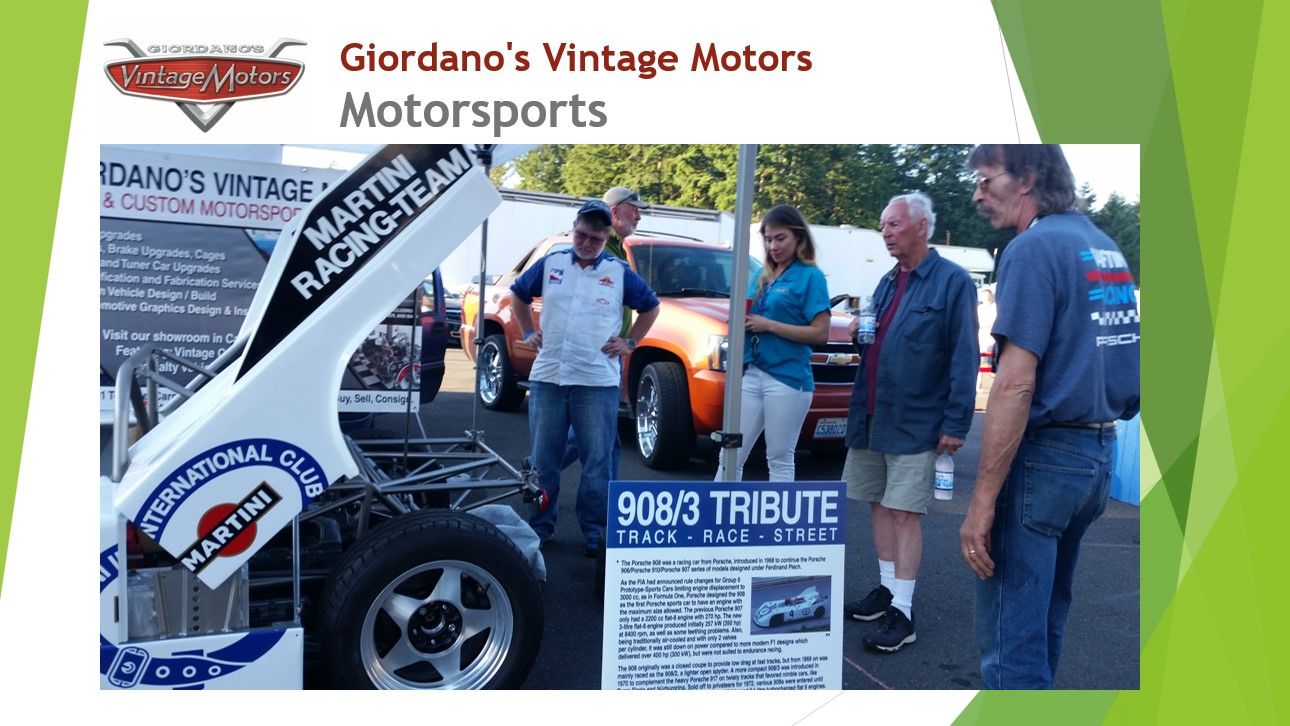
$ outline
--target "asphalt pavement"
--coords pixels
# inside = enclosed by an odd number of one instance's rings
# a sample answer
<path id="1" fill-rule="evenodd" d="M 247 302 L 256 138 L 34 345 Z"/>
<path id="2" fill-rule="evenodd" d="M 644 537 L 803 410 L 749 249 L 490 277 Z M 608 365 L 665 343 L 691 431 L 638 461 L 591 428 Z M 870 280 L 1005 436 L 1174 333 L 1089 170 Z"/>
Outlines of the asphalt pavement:
<path id="1" fill-rule="evenodd" d="M 972 635 L 972 594 L 974 578 L 959 556 L 958 530 L 970 496 L 979 455 L 982 414 L 978 414 L 965 445 L 956 455 L 956 490 L 952 501 L 933 501 L 923 522 L 924 552 L 913 605 L 918 640 L 894 654 L 873 654 L 862 649 L 860 639 L 874 624 L 848 621 L 844 626 L 843 685 L 845 689 L 979 689 L 978 656 Z M 1062 689 L 1135 689 L 1139 688 L 1140 516 L 1137 507 L 1112 500 L 1102 518 L 1091 527 L 1084 541 L 1056 687 Z M 582 539 L 571 512 L 580 469 L 576 463 L 565 472 L 560 517 L 555 539 L 543 547 L 549 579 L 545 585 L 546 624 L 540 655 L 524 687 L 530 689 L 599 689 L 603 614 L 595 589 L 595 563 L 582 555 Z M 429 436 L 454 436 L 467 429 L 482 430 L 487 444 L 514 465 L 529 454 L 526 407 L 502 414 L 473 405 L 473 368 L 460 349 L 449 349 L 445 379 L 439 396 L 420 413 Z M 833 597 L 845 602 L 860 598 L 877 584 L 877 564 L 871 536 L 867 503 L 847 502 L 847 567 L 844 590 L 833 582 Z M 686 469 L 660 472 L 645 467 L 630 437 L 624 435 L 620 475 L 629 480 L 710 481 L 716 471 L 717 448 L 702 440 Z M 799 480 L 838 480 L 842 468 L 842 456 L 817 456 L 803 451 L 798 454 L 797 472 Z M 752 456 L 744 472 L 747 480 L 767 479 L 764 457 Z M 377 426 L 402 429 L 401 424 L 385 415 Z"/>

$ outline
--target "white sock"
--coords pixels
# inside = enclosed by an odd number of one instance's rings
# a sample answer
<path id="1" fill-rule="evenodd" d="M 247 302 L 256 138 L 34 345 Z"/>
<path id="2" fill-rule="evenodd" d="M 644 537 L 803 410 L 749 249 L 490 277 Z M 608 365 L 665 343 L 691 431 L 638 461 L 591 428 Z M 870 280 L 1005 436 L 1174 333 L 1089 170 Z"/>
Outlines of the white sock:
<path id="1" fill-rule="evenodd" d="M 894 579 L 893 598 L 892 606 L 898 609 L 908 618 L 912 619 L 912 600 L 915 589 L 916 580 Z"/>
<path id="2" fill-rule="evenodd" d="M 879 559 L 880 581 L 882 585 L 892 592 L 894 591 L 896 581 L 895 576 L 895 562 Z"/>

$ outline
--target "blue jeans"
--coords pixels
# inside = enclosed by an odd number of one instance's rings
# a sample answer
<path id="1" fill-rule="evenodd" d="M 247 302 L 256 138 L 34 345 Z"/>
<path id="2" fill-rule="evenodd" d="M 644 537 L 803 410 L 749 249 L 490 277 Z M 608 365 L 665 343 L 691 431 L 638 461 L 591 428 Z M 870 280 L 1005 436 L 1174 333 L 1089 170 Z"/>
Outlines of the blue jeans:
<path id="1" fill-rule="evenodd" d="M 567 468 L 574 462 L 580 460 L 580 450 L 577 444 L 576 436 L 571 426 L 569 430 L 566 446 L 561 465 L 562 470 Z M 611 481 L 618 479 L 621 449 L 619 439 L 616 428 L 612 438 L 613 446 L 611 456 L 609 477 Z"/>
<path id="2" fill-rule="evenodd" d="M 541 538 L 549 538 L 555 531 L 562 465 L 568 439 L 568 432 L 572 430 L 579 452 L 582 469 L 575 509 L 575 513 L 587 546 L 600 546 L 607 518 L 607 501 L 613 443 L 616 439 L 619 387 L 562 386 L 535 381 L 530 383 L 529 413 L 534 467 L 537 471 L 540 485 L 549 495 L 549 505 L 546 510 L 533 516 L 528 523 Z"/>
<path id="3" fill-rule="evenodd" d="M 1026 432 L 995 505 L 995 517 L 990 536 L 990 553 L 995 565 L 993 577 L 976 583 L 975 634 L 981 654 L 981 674 L 986 689 L 1051 689 L 1061 650 L 1081 540 L 1087 529 L 1105 510 L 1109 490 L 1114 430 L 1042 427 Z"/>

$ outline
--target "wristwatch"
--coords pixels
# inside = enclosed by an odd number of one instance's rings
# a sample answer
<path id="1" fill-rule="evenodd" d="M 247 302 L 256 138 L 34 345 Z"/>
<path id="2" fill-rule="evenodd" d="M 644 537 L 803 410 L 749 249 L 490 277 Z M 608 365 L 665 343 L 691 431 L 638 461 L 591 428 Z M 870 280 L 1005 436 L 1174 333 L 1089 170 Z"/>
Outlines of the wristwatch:
<path id="1" fill-rule="evenodd" d="M 629 337 L 622 338 L 626 343 L 628 347 L 629 351 L 634 351 L 637 346 L 637 341 Z"/>

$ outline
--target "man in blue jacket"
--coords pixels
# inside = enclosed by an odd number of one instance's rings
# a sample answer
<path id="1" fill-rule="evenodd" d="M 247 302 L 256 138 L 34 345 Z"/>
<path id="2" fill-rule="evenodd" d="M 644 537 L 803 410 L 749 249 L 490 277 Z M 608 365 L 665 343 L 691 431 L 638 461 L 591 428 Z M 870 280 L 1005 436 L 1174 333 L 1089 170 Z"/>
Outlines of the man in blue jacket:
<path id="1" fill-rule="evenodd" d="M 864 346 L 849 409 L 846 443 L 849 448 L 843 474 L 850 498 L 870 502 L 873 535 L 878 558 L 880 582 L 863 600 L 845 605 L 848 617 L 864 621 L 882 619 L 878 630 L 863 639 L 864 647 L 881 652 L 895 652 L 916 639 L 912 602 L 922 551 L 921 520 L 932 494 L 934 462 L 939 453 L 953 454 L 963 445 L 972 421 L 979 356 L 975 288 L 966 270 L 941 258 L 928 244 L 936 222 L 931 200 L 922 193 L 895 196 L 881 215 L 881 232 L 896 265 L 878 284 L 874 296 L 878 325 L 874 342 Z"/>

